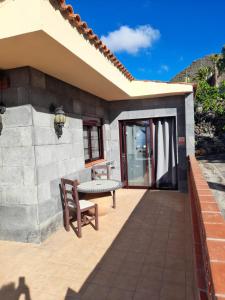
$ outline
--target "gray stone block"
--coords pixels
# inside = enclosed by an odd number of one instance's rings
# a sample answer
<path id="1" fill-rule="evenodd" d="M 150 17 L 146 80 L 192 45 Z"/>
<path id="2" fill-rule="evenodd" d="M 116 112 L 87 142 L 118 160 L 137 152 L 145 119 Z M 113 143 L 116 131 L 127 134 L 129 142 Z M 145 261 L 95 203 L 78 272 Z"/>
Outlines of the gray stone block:
<path id="1" fill-rule="evenodd" d="M 32 120 L 31 107 L 30 105 L 23 105 L 25 106 L 7 108 L 5 113 L 4 116 L 4 126 L 7 127 L 11 127 L 24 126 L 24 127 L 33 125 L 32 124 Z"/>
<path id="2" fill-rule="evenodd" d="M 37 167 L 37 182 L 38 184 L 45 183 L 58 178 L 58 165 L 56 163 L 52 163 L 44 166 L 41 166 Z"/>
<path id="3" fill-rule="evenodd" d="M 23 183 L 25 186 L 29 186 L 34 185 L 37 183 L 36 173 L 36 169 L 33 167 L 28 166 L 24 166 L 23 169 Z"/>
<path id="4" fill-rule="evenodd" d="M 56 134 L 54 129 L 53 128 L 45 127 L 35 127 L 34 130 L 34 145 L 55 145 L 56 143 Z"/>
<path id="5" fill-rule="evenodd" d="M 54 104 L 56 107 L 62 105 L 63 103 L 63 102 L 58 95 L 49 91 L 45 89 L 37 88 L 32 87 L 31 89 L 30 87 L 30 101 L 33 106 L 36 107 L 49 109 L 50 104 Z"/>
<path id="6" fill-rule="evenodd" d="M 46 110 L 41 111 L 34 107 L 32 110 L 33 116 L 33 121 L 34 127 L 54 127 L 54 114 L 51 114 Z"/>
<path id="7" fill-rule="evenodd" d="M 83 129 L 75 129 L 73 130 L 72 131 L 72 137 L 73 143 L 79 143 L 83 144 Z"/>
<path id="8" fill-rule="evenodd" d="M 33 68 L 30 68 L 30 82 L 31 86 L 40 88 L 44 89 L 46 88 L 45 75 L 44 73 L 37 70 Z"/>
<path id="9" fill-rule="evenodd" d="M 7 104 L 7 107 L 15 106 L 18 105 L 18 89 L 14 87 L 11 87 L 9 88 L 5 90 L 4 90 L 2 98 L 2 101 Z"/>
<path id="10" fill-rule="evenodd" d="M 14 187 L 16 186 L 11 186 L 10 188 L 6 187 L 3 191 L 2 189 L 2 195 L 0 201 L 1 205 L 9 206 L 22 205 L 28 205 L 37 204 L 37 188 L 34 186 L 20 186 Z"/>
<path id="11" fill-rule="evenodd" d="M 3 164 L 2 157 L 2 148 L 0 146 L 0 166 L 1 168 Z"/>
<path id="12" fill-rule="evenodd" d="M 30 104 L 30 99 L 29 88 L 22 87 L 18 87 L 17 89 L 18 105 L 26 105 Z"/>
<path id="13" fill-rule="evenodd" d="M 18 205 L 12 206 L 2 206 L 0 210 L 0 238 L 3 239 L 20 241 L 27 242 L 39 242 L 40 238 L 38 222 L 37 215 L 37 205 L 28 205 L 24 206 Z"/>
<path id="14" fill-rule="evenodd" d="M 42 202 L 43 202 L 51 198 L 50 182 L 46 182 L 46 183 L 39 184 L 37 187 L 37 198 L 39 203 Z"/>
<path id="15" fill-rule="evenodd" d="M 82 106 L 79 100 L 77 99 L 75 99 L 72 101 L 73 105 L 73 112 L 77 114 L 78 115 L 80 115 L 82 112 Z"/>
<path id="16" fill-rule="evenodd" d="M 27 147 L 6 147 L 2 149 L 4 149 L 2 152 L 2 165 L 10 167 L 11 166 L 34 166 L 35 162 L 34 152 L 34 148 L 33 146 L 29 146 Z"/>
<path id="17" fill-rule="evenodd" d="M 83 120 L 79 118 L 75 117 L 77 118 L 73 117 L 69 117 L 68 119 L 67 117 L 67 121 L 69 124 L 69 128 L 79 130 L 83 130 Z"/>
<path id="18" fill-rule="evenodd" d="M 38 207 L 39 213 L 39 219 L 40 223 L 42 223 L 49 219 L 53 217 L 60 212 L 62 212 L 62 202 L 60 196 L 56 197 L 58 198 L 52 198 L 46 201 L 39 203 L 39 209 Z"/>
<path id="19" fill-rule="evenodd" d="M 32 136 L 32 127 L 17 127 L 15 128 L 3 128 L 2 134 L 0 140 L 0 147 L 17 147 L 24 146 L 24 147 L 28 146 L 32 146 L 33 139 Z"/>
<path id="20" fill-rule="evenodd" d="M 84 160 L 84 152 L 83 143 L 73 143 L 72 146 L 72 155 L 74 158 L 81 157 L 83 162 Z"/>
<path id="21" fill-rule="evenodd" d="M 53 145 L 38 145 L 36 146 L 35 147 L 35 151 L 36 165 L 39 166 L 44 166 L 53 162 L 56 161 L 55 152 L 56 151 L 55 148 L 57 146 Z"/>
<path id="22" fill-rule="evenodd" d="M 63 217 L 62 212 L 59 212 L 59 213 L 46 221 L 40 224 L 40 227 L 41 241 L 44 241 L 46 239 L 54 232 L 59 228 L 63 226 Z"/>
<path id="23" fill-rule="evenodd" d="M 49 182 L 50 188 L 51 198 L 56 198 L 60 196 L 60 192 L 61 178 L 56 178 L 58 179 L 55 179 Z"/>
<path id="24" fill-rule="evenodd" d="M 2 186 L 9 185 L 7 186 L 16 185 L 23 185 L 23 167 L 1 167 L 0 170 L 0 186 Z"/>
<path id="25" fill-rule="evenodd" d="M 9 70 L 8 71 L 10 78 L 10 86 L 13 87 L 28 87 L 30 83 L 30 68 L 26 67 L 20 67 L 22 68 L 18 68 Z"/>
<path id="26" fill-rule="evenodd" d="M 54 155 L 55 161 L 59 161 L 58 162 L 63 160 L 67 160 L 74 157 L 75 156 L 73 152 L 73 148 L 72 144 L 59 144 L 54 147 Z"/>

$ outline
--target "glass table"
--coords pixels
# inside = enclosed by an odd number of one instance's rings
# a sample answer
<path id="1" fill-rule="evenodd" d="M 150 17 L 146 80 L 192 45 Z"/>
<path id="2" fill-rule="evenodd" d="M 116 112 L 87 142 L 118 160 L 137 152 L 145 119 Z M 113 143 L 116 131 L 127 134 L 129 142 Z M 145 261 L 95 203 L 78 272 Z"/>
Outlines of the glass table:
<path id="1" fill-rule="evenodd" d="M 119 181 L 108 179 L 100 179 L 98 180 L 94 180 L 82 183 L 77 186 L 77 188 L 78 192 L 91 194 L 89 193 L 91 193 L 95 194 L 108 192 L 112 192 L 113 203 L 113 207 L 115 210 L 116 206 L 116 198 L 115 191 L 119 189 L 123 186 L 121 182 Z"/>

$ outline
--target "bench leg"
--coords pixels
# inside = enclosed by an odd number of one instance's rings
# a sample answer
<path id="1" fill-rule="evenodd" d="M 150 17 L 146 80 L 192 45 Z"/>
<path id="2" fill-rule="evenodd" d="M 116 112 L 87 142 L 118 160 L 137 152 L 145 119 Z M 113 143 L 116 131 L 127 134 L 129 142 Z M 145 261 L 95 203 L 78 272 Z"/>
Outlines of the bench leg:
<path id="1" fill-rule="evenodd" d="M 115 191 L 113 191 L 113 207 L 115 210 L 116 206 L 116 198 Z"/>

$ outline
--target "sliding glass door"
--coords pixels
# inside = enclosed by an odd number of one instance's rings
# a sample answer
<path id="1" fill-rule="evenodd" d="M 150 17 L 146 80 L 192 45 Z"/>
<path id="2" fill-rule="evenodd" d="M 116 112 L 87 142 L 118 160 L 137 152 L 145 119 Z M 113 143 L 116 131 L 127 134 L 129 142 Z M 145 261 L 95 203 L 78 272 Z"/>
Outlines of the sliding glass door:
<path id="1" fill-rule="evenodd" d="M 151 160 L 152 152 L 151 142 L 150 121 L 141 120 L 139 121 L 124 121 L 121 128 L 123 141 L 122 144 L 122 164 L 124 168 L 124 179 L 126 186 L 135 187 L 150 187 L 152 183 L 152 176 L 151 172 L 152 168 Z"/>
<path id="2" fill-rule="evenodd" d="M 177 187 L 177 157 L 176 134 L 175 118 L 169 117 L 167 118 L 159 118 L 143 120 L 128 120 L 120 122 L 121 157 L 121 172 L 122 180 L 126 187 L 136 187 L 174 189 Z"/>

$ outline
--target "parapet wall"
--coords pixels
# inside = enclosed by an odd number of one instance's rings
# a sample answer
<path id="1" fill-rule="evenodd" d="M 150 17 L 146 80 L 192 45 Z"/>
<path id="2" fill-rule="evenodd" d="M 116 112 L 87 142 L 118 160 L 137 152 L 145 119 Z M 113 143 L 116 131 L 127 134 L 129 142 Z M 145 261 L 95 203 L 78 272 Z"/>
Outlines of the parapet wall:
<path id="1" fill-rule="evenodd" d="M 195 157 L 191 156 L 189 159 L 189 192 L 192 214 L 194 247 L 195 255 L 196 278 L 198 289 L 199 299 L 225 299 L 225 221 L 222 216 L 212 192 L 203 176 L 198 163 Z"/>

